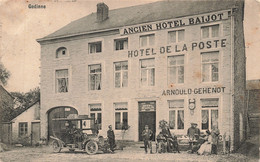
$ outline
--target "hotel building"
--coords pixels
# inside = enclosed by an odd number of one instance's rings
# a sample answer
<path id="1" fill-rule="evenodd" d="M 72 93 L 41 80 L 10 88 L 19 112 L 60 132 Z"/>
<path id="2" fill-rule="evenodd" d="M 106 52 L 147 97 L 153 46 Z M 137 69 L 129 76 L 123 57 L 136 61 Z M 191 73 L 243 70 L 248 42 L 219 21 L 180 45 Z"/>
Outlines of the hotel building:
<path id="1" fill-rule="evenodd" d="M 112 125 L 116 135 L 116 139 L 122 139 L 122 129 L 126 126 L 131 126 L 124 135 L 124 139 L 136 141 L 141 140 L 140 134 L 146 124 L 157 134 L 160 132 L 159 121 L 164 119 L 169 122 L 170 130 L 176 134 L 186 134 L 191 122 L 195 122 L 202 131 L 218 127 L 221 134 L 231 138 L 231 149 L 236 149 L 245 137 L 246 124 L 245 99 L 245 57 L 243 23 L 244 1 L 165 1 L 111 10 L 106 4 L 102 3 L 97 4 L 97 12 L 72 22 L 59 30 L 43 38 L 37 40 L 41 46 L 41 134 L 46 137 L 62 129 L 62 125 L 53 126 L 52 118 L 66 117 L 70 114 L 88 115 L 96 118 L 100 128 L 100 134 L 106 136 L 107 126 Z"/>

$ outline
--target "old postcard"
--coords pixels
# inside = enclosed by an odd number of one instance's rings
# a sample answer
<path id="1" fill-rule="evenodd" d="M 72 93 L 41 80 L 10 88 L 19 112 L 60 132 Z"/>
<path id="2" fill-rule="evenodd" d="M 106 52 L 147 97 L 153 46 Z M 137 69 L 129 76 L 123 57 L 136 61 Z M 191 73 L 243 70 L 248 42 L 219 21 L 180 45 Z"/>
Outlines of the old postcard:
<path id="1" fill-rule="evenodd" d="M 15 1 L 1 0 L 0 6 L 0 161 L 163 161 L 259 161 L 260 81 L 259 49 L 260 39 L 260 0 L 172 0 L 163 1 L 155 0 L 29 0 Z"/>

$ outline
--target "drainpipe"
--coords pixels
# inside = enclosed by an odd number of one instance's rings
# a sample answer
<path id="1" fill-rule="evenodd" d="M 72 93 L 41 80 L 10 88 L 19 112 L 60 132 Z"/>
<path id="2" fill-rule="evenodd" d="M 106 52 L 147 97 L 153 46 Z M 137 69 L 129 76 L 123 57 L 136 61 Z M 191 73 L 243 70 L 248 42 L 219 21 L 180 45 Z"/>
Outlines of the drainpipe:
<path id="1" fill-rule="evenodd" d="M 234 84 L 233 86 L 234 82 L 233 80 L 234 78 L 234 60 L 233 62 L 234 56 L 234 20 L 233 9 L 235 8 L 232 8 L 231 11 L 231 29 L 230 27 L 231 31 L 231 60 L 230 58 L 231 64 L 230 62 L 231 68 L 231 101 L 230 116 L 231 114 L 230 119 L 230 123 L 229 136 L 231 136 L 231 139 L 230 150 L 234 150 Z"/>

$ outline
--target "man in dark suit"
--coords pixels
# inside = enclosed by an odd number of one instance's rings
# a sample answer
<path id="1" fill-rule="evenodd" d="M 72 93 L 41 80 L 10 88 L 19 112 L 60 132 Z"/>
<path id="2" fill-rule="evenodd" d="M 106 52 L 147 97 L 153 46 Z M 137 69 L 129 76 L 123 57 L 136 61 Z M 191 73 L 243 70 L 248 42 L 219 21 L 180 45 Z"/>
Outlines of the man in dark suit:
<path id="1" fill-rule="evenodd" d="M 116 146 L 115 142 L 115 138 L 114 131 L 112 129 L 112 125 L 110 125 L 108 126 L 109 130 L 107 132 L 108 141 L 109 143 L 111 152 L 114 153 L 114 150 Z"/>

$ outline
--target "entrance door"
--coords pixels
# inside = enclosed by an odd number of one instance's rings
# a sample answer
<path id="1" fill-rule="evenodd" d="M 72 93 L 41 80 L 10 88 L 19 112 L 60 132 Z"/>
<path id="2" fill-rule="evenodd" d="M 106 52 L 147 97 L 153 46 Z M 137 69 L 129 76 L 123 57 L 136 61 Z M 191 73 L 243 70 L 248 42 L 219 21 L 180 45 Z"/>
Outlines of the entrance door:
<path id="1" fill-rule="evenodd" d="M 35 122 L 33 123 L 32 124 L 31 128 L 32 140 L 32 144 L 35 145 L 39 140 L 40 142 L 40 122 Z"/>
<path id="2" fill-rule="evenodd" d="M 151 130 L 152 130 L 153 134 L 153 140 L 155 140 L 156 128 L 156 102 L 154 101 L 150 101 L 148 102 L 139 102 L 139 141 L 142 141 L 142 136 L 141 136 L 143 129 L 144 131 L 145 125 L 148 125 Z"/>

